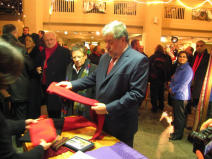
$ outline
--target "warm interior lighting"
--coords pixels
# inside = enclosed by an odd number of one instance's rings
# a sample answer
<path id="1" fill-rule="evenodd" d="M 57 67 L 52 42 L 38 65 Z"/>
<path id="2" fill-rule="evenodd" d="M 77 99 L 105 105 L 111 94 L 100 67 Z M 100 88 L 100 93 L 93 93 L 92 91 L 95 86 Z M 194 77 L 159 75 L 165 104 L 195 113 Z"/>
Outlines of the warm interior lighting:
<path id="1" fill-rule="evenodd" d="M 167 38 L 165 37 L 161 37 L 160 41 L 164 43 L 167 42 Z"/>
<path id="2" fill-rule="evenodd" d="M 194 7 L 191 7 L 185 4 L 180 0 L 177 0 L 178 3 L 184 7 L 188 9 L 196 9 L 201 7 L 207 2 L 209 2 L 212 6 L 212 4 L 211 0 L 206 0 L 199 4 Z"/>
<path id="3" fill-rule="evenodd" d="M 172 121 L 173 121 L 172 116 L 170 116 L 166 113 L 168 112 L 163 112 L 161 116 L 160 121 L 161 121 L 165 118 L 168 124 L 171 125 Z"/>
<path id="4" fill-rule="evenodd" d="M 53 9 L 53 5 L 51 5 L 49 9 L 49 14 L 52 15 Z"/>
<path id="5" fill-rule="evenodd" d="M 98 31 L 96 31 L 96 35 L 98 35 L 99 37 L 100 33 L 99 31 Z"/>
<path id="6" fill-rule="evenodd" d="M 67 35 L 68 33 L 68 31 L 64 31 L 64 34 Z"/>
<path id="7" fill-rule="evenodd" d="M 143 2 L 145 1 L 133 0 L 137 3 L 146 4 L 165 4 L 170 3 L 174 0 L 170 0 L 166 2 L 162 1 L 151 1 Z"/>

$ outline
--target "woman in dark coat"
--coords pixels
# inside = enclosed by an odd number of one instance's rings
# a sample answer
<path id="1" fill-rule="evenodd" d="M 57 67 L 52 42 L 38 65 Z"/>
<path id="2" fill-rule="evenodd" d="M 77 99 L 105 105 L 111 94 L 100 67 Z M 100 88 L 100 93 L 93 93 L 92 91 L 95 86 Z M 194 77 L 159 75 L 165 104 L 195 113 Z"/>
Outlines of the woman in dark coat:
<path id="1" fill-rule="evenodd" d="M 42 159 L 44 154 L 44 150 L 48 149 L 51 145 L 51 143 L 47 143 L 43 140 L 40 144 L 31 150 L 31 151 L 23 153 L 16 153 L 16 152 L 13 147 L 11 139 L 11 135 L 23 133 L 23 132 L 27 126 L 31 123 L 33 123 L 37 121 L 31 119 L 15 121 L 7 120 L 5 118 L 1 111 L 0 112 L 0 130 L 1 128 L 0 135 L 0 158 L 3 159 Z M 20 74 L 23 67 L 23 57 L 16 48 L 12 47 L 12 46 L 1 39 L 0 40 L 0 89 L 6 89 L 8 85 L 14 83 Z M 0 108 L 3 104 L 4 103 L 0 103 Z"/>
<path id="2" fill-rule="evenodd" d="M 28 118 L 37 118 L 40 116 L 41 98 L 42 98 L 41 91 L 41 76 L 42 75 L 38 74 L 42 72 L 37 72 L 37 67 L 39 67 L 39 64 L 38 59 L 41 53 L 40 52 L 38 46 L 39 39 L 39 35 L 34 33 L 30 35 L 28 35 L 26 36 L 25 41 L 25 45 L 27 52 L 29 56 L 29 59 L 33 67 L 29 74 L 30 74 L 30 78 L 29 95 L 29 101 L 28 114 Z"/>

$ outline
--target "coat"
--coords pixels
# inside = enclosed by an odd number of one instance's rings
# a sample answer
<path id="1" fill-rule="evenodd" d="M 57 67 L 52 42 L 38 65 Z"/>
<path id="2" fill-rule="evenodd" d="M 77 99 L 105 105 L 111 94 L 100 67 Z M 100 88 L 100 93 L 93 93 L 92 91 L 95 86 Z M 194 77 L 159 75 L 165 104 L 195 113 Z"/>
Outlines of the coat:
<path id="1" fill-rule="evenodd" d="M 201 91 L 203 83 L 207 69 L 209 59 L 209 55 L 206 49 L 203 56 L 203 57 L 194 75 L 192 86 L 192 95 L 193 99 L 199 99 L 199 98 Z M 195 59 L 197 55 L 197 53 L 195 53 L 194 56 L 193 60 L 192 65 L 193 66 Z"/>
<path id="2" fill-rule="evenodd" d="M 121 133 L 125 133 L 125 136 L 132 135 L 137 131 L 138 125 L 138 117 L 137 110 L 145 96 L 146 87 L 148 79 L 148 58 L 130 47 L 129 46 L 121 56 L 117 62 L 108 75 L 107 76 L 107 71 L 111 58 L 108 53 L 104 54 L 101 58 L 96 70 L 89 76 L 72 82 L 73 90 L 78 89 L 76 90 L 83 89 L 89 87 L 96 86 L 96 99 L 100 102 L 105 104 L 108 112 L 106 116 L 104 126 L 104 130 L 110 134 L 116 137 Z"/>
<path id="3" fill-rule="evenodd" d="M 64 81 L 65 79 L 66 73 L 66 69 L 68 65 L 70 62 L 70 52 L 69 50 L 58 45 L 58 46 L 55 51 L 49 58 L 47 62 L 46 75 L 46 84 L 47 88 L 52 82 L 57 82 Z M 50 95 L 50 93 L 47 97 L 47 106 L 48 110 L 53 111 L 61 111 L 61 101 L 59 96 L 55 95 Z M 44 66 L 45 56 L 45 49 L 44 49 L 41 54 L 42 56 L 41 62 L 41 66 Z"/>
<path id="4" fill-rule="evenodd" d="M 0 112 L 0 130 L 1 128 L 0 135 L 0 158 L 3 159 L 42 159 L 44 155 L 44 150 L 42 146 L 37 146 L 30 151 L 29 152 L 21 153 L 17 153 L 12 144 L 12 135 L 21 134 L 24 132 L 25 128 L 25 121 L 23 120 L 16 121 L 10 120 L 5 119 L 5 118 L 1 111 Z M 0 107 L 2 107 L 4 103 L 2 102 L 0 102 Z M 1 99 L 0 101 L 2 101 Z"/>
<path id="5" fill-rule="evenodd" d="M 177 100 L 190 100 L 191 98 L 191 93 L 190 89 L 191 83 L 193 76 L 193 71 L 188 62 L 184 64 L 177 67 L 175 74 L 174 74 L 170 84 L 170 88 L 171 88 L 173 94 L 173 98 Z"/>

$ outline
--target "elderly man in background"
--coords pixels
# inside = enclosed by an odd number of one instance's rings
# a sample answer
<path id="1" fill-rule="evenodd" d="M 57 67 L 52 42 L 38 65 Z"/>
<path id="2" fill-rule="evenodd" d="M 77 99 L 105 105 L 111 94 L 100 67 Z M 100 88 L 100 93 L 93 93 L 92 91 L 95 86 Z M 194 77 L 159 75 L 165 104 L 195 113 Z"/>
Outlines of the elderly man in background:
<path id="1" fill-rule="evenodd" d="M 194 75 L 192 85 L 192 93 L 193 103 L 195 107 L 198 104 L 201 91 L 204 79 L 206 74 L 209 58 L 209 54 L 205 46 L 205 42 L 201 40 L 196 42 L 196 50 L 194 54 L 192 66 L 192 71 L 193 69 Z"/>
<path id="2" fill-rule="evenodd" d="M 73 63 L 70 63 L 68 66 L 66 74 L 66 80 L 69 81 L 75 80 L 86 77 L 87 76 L 91 74 L 96 69 L 96 65 L 91 63 L 91 62 L 87 57 L 87 51 L 84 45 L 81 44 L 77 44 L 72 47 L 72 51 L 71 56 L 72 54 Z M 90 109 L 89 107 L 77 102 L 67 101 L 64 105 L 64 116 L 77 115 L 82 115 L 87 118 L 91 118 L 90 117 L 89 113 Z M 83 90 L 76 92 L 79 93 L 81 95 L 91 98 L 95 98 L 95 88 L 91 88 Z"/>
<path id="3" fill-rule="evenodd" d="M 102 31 L 104 39 L 108 53 L 105 53 L 101 58 L 96 70 L 90 75 L 84 78 L 75 81 L 69 82 L 64 81 L 59 83 L 58 85 L 75 90 L 80 90 L 91 87 L 96 86 L 96 99 L 100 102 L 95 104 L 92 108 L 97 114 L 105 114 L 105 121 L 103 129 L 108 133 L 116 137 L 130 146 L 133 146 L 133 142 L 134 136 L 138 128 L 138 108 L 141 102 L 145 96 L 145 92 L 148 79 L 148 58 L 130 47 L 129 48 L 128 41 L 128 33 L 125 24 L 118 21 L 114 21 L 104 27 Z"/>
<path id="4" fill-rule="evenodd" d="M 46 93 L 46 89 L 52 81 L 53 82 L 58 82 L 62 80 L 65 80 L 66 70 L 67 67 L 70 61 L 70 52 L 69 50 L 62 47 L 58 44 L 56 38 L 56 34 L 53 32 L 46 32 L 44 36 L 44 40 L 46 47 L 41 53 L 41 58 L 40 60 L 42 68 L 38 68 L 38 71 L 42 72 L 42 83 L 45 96 L 45 100 L 43 104 L 47 105 L 48 116 L 52 118 L 60 118 L 61 116 L 61 100 L 58 96 L 54 95 L 50 95 Z"/>
<path id="5" fill-rule="evenodd" d="M 137 39 L 135 39 L 131 41 L 131 47 L 141 53 L 145 55 L 146 56 L 147 56 L 144 52 L 144 46 L 140 45 L 140 41 Z"/>

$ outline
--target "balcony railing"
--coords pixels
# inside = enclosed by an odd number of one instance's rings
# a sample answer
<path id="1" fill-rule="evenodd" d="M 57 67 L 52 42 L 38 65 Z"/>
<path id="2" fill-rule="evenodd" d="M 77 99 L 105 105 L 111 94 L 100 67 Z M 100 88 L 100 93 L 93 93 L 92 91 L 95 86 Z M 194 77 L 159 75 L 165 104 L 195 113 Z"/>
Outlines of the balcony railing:
<path id="1" fill-rule="evenodd" d="M 74 2 L 75 4 L 74 0 L 54 0 L 53 2 L 52 0 L 53 12 L 74 12 Z"/>
<path id="2" fill-rule="evenodd" d="M 131 2 L 133 1 L 126 2 L 126 1 L 124 2 L 114 2 L 114 14 L 123 15 L 136 15 L 136 2 Z"/>
<path id="3" fill-rule="evenodd" d="M 164 18 L 171 19 L 184 19 L 185 15 L 185 8 L 181 8 L 176 6 L 165 6 L 164 9 Z"/>

